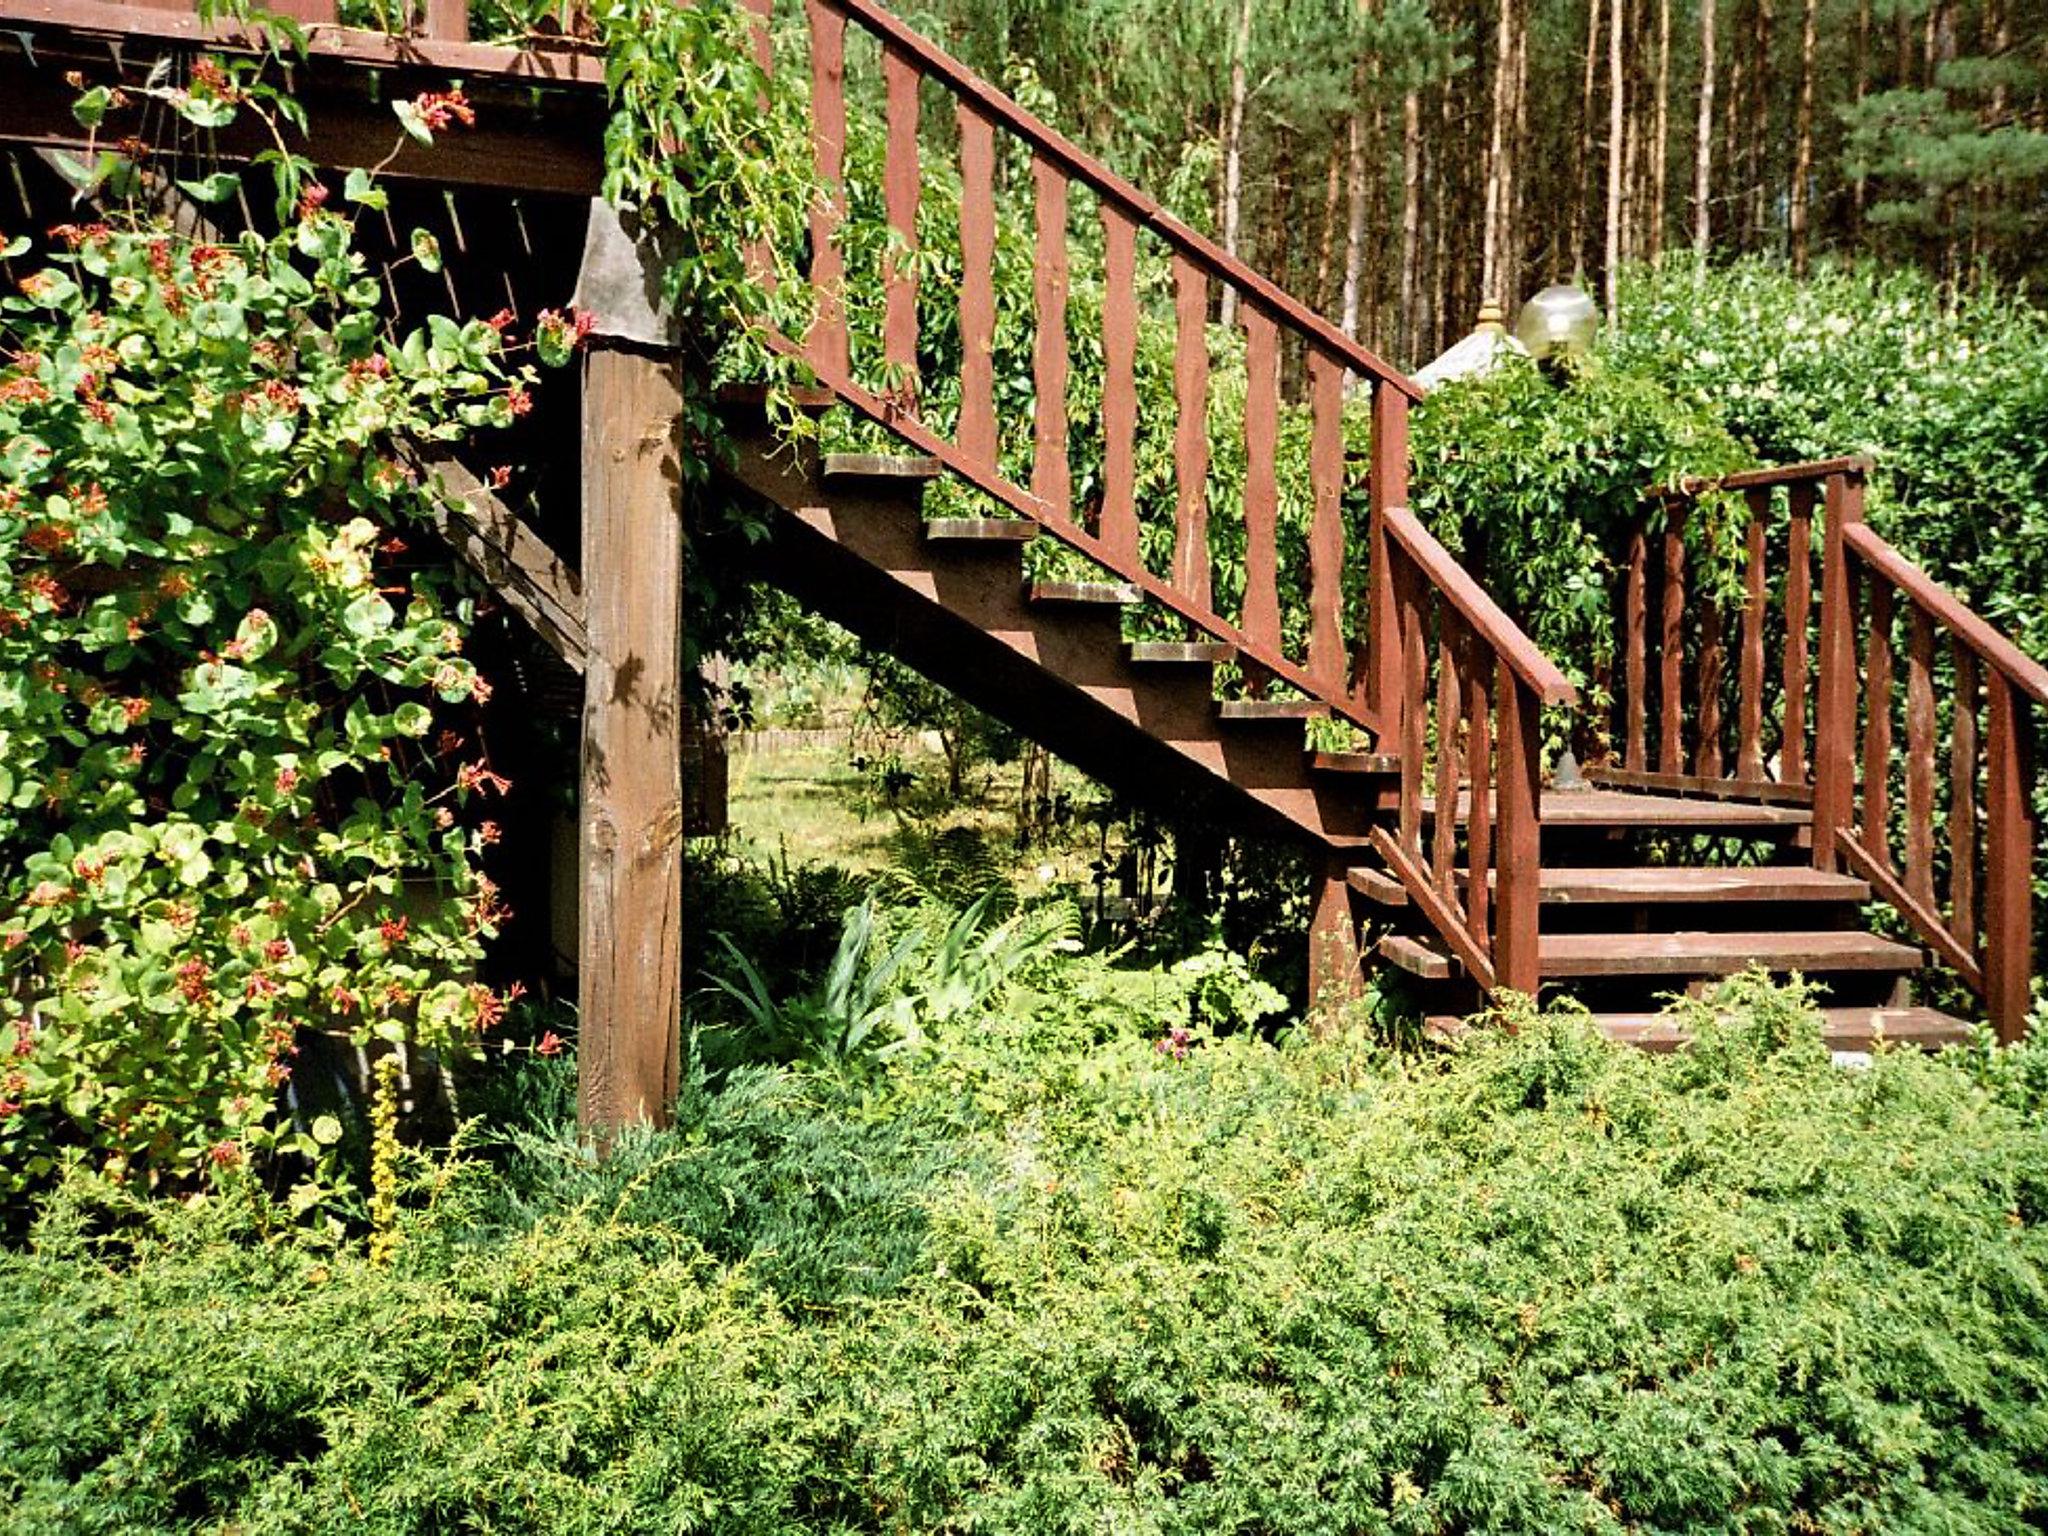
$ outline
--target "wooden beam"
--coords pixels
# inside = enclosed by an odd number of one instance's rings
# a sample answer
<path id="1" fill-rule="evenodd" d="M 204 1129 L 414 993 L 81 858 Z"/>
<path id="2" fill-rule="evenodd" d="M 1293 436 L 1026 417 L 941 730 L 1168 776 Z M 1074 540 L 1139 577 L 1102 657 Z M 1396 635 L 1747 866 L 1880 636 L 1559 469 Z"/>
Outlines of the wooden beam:
<path id="1" fill-rule="evenodd" d="M 1338 859 L 1325 859 L 1315 879 L 1309 943 L 1309 998 L 1312 1027 L 1326 1034 L 1340 1022 L 1346 1006 L 1364 993 L 1358 941 L 1358 924 L 1353 913 L 1347 865 Z"/>
<path id="2" fill-rule="evenodd" d="M 437 477 L 450 495 L 435 504 L 435 523 L 445 542 L 578 673 L 585 671 L 587 642 L 584 599 L 580 577 L 521 519 L 443 445 L 407 451 L 408 460 Z"/>
<path id="3" fill-rule="evenodd" d="M 678 1082 L 681 978 L 683 453 L 681 365 L 673 351 L 595 338 L 584 367 L 583 517 L 582 556 L 588 646 L 581 759 L 579 1003 L 579 1119 L 585 1132 L 602 1143 L 628 1124 L 666 1122 Z"/>

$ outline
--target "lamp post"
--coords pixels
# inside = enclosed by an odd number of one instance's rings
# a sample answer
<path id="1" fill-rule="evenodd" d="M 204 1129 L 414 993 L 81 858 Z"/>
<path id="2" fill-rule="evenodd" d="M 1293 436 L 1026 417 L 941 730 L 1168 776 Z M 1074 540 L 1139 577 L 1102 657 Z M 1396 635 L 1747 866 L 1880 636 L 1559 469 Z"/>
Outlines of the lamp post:
<path id="1" fill-rule="evenodd" d="M 1599 310 L 1591 297 L 1573 285 L 1559 283 L 1543 288 L 1523 305 L 1516 322 L 1516 338 L 1535 361 L 1576 360 L 1590 353 L 1599 328 Z"/>

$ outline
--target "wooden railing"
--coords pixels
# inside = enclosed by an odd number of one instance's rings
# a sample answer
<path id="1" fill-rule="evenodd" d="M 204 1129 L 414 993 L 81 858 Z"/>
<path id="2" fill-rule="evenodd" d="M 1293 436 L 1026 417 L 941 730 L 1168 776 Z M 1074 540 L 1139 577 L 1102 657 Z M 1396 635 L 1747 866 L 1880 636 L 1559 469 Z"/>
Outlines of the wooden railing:
<path id="1" fill-rule="evenodd" d="M 1627 546 L 1613 738 L 1619 756 L 1588 770 L 1598 782 L 1812 806 L 1812 861 L 1823 870 L 1845 865 L 1870 885 L 1980 998 L 2003 1039 L 2024 1030 L 2032 971 L 2032 885 L 2037 849 L 2032 709 L 2048 706 L 2048 673 L 1871 530 L 1863 520 L 1868 460 L 1851 458 L 1754 471 L 1658 494 Z M 1685 529 L 1706 492 L 1736 492 L 1745 502 L 1739 599 L 1687 579 Z"/>
<path id="2" fill-rule="evenodd" d="M 1394 714 L 1401 771 L 1396 829 L 1375 828 L 1373 842 L 1414 901 L 1482 989 L 1506 987 L 1534 995 L 1539 985 L 1538 914 L 1540 895 L 1540 707 L 1577 702 L 1574 687 L 1404 507 L 1385 515 L 1399 642 L 1399 669 Z"/>
<path id="3" fill-rule="evenodd" d="M 1160 605 L 1204 636 L 1232 646 L 1252 679 L 1277 679 L 1379 736 L 1390 734 L 1380 712 L 1396 651 L 1384 560 L 1378 558 L 1386 511 L 1407 500 L 1407 406 L 1421 391 L 1407 377 L 1189 226 L 869 0 L 806 0 L 813 151 L 823 193 L 810 222 L 810 275 L 818 306 L 809 336 L 777 343 L 801 356 L 839 398 Z M 918 207 L 927 167 L 921 163 L 920 96 L 931 83 L 952 99 L 960 187 L 957 418 L 944 430 L 921 406 L 932 380 L 920 379 Z M 1032 437 L 1028 471 L 1006 472 L 1000 452 L 993 357 L 996 319 L 997 169 L 1027 161 L 1033 248 Z M 1137 472 L 1140 254 L 1169 259 L 1173 330 L 1172 537 L 1141 537 Z M 1069 442 L 1071 191 L 1091 193 L 1101 226 L 1103 304 L 1099 341 L 1102 450 L 1088 507 L 1077 508 Z M 879 199 L 890 238 L 876 273 L 849 274 L 841 240 L 852 190 L 848 186 L 848 23 L 879 42 L 885 146 Z M 1248 376 L 1242 422 L 1246 460 L 1241 509 L 1210 505 L 1210 311 L 1224 288 L 1238 295 Z M 1347 602 L 1346 470 L 1342 418 L 1349 384 L 1372 390 L 1368 591 L 1363 604 Z M 1300 364 L 1312 421 L 1303 464 L 1280 463 L 1283 359 Z M 848 308 L 878 288 L 882 300 L 880 380 L 864 384 L 851 356 Z M 1278 525 L 1283 474 L 1310 487 L 1304 572 L 1285 567 Z M 1210 544 L 1230 515 L 1242 517 L 1243 592 L 1228 612 L 1212 579 Z M 1305 592 L 1305 619 L 1283 624 L 1283 607 Z M 764 61 L 771 0 L 747 0 L 761 17 Z"/>

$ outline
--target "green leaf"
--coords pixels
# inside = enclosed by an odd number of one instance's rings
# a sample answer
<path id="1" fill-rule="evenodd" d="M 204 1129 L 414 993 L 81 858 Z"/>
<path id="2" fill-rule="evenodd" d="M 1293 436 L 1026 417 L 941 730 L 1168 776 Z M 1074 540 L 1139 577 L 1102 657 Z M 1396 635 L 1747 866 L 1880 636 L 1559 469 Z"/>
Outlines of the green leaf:
<path id="1" fill-rule="evenodd" d="M 230 172 L 218 171 L 198 180 L 179 179 L 176 185 L 187 194 L 202 203 L 211 204 L 220 203 L 232 195 L 240 185 L 239 177 Z"/>
<path id="2" fill-rule="evenodd" d="M 423 270 L 429 273 L 439 273 L 442 268 L 442 256 L 438 238 L 423 229 L 414 229 L 410 240 L 413 257 Z"/>
<path id="3" fill-rule="evenodd" d="M 413 102 L 409 100 L 393 102 L 393 111 L 407 134 L 422 145 L 430 147 L 434 144 L 433 134 Z"/>
<path id="4" fill-rule="evenodd" d="M 313 1141 L 323 1147 L 336 1145 L 342 1138 L 343 1128 L 339 1120 L 331 1114 L 325 1114 L 315 1117 L 309 1128 Z"/>
<path id="5" fill-rule="evenodd" d="M 344 186 L 344 199 L 370 210 L 381 211 L 388 207 L 388 194 L 374 184 L 370 174 L 365 168 L 357 167 L 349 171 Z"/>
<path id="6" fill-rule="evenodd" d="M 111 103 L 112 93 L 107 86 L 95 86 L 82 93 L 73 103 L 72 114 L 79 124 L 88 129 L 95 129 L 100 126 Z"/>

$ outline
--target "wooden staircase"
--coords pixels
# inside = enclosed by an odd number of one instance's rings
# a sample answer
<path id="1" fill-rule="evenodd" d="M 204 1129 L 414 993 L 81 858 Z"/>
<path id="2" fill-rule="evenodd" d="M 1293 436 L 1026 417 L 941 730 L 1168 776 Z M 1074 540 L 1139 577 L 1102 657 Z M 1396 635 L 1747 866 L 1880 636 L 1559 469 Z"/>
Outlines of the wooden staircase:
<path id="1" fill-rule="evenodd" d="M 1595 751 L 1589 788 L 1545 787 L 1542 735 L 1579 702 L 1577 690 L 1406 509 L 1411 381 L 1170 214 L 868 0 L 807 0 L 809 90 L 821 200 L 808 231 L 812 278 L 823 294 L 809 335 L 772 341 L 897 447 L 889 454 L 829 455 L 778 440 L 755 407 L 735 405 L 730 486 L 766 510 L 759 574 L 1120 790 L 1180 814 L 1298 841 L 1317 867 L 1310 976 L 1322 1002 L 1356 991 L 1362 961 L 1408 974 L 1433 1013 L 1463 1013 L 1504 989 L 1580 996 L 1618 1039 L 1676 1044 L 1658 999 L 1752 967 L 1820 984 L 1830 1040 L 1857 1049 L 1880 1037 L 1935 1045 L 1963 1037 L 1962 1021 L 1911 1002 L 1910 981 L 1932 954 L 1979 994 L 2004 1038 L 2024 1028 L 2032 969 L 2032 707 L 2048 705 L 2048 675 L 1861 524 L 1862 462 L 1834 461 L 1652 492 L 1622 561 L 1620 676 L 1599 676 L 1614 713 L 1573 728 Z M 993 380 L 996 165 L 1028 164 L 1035 279 L 1029 464 L 1004 445 Z M 918 231 L 921 87 L 935 83 L 955 101 L 960 208 L 957 332 L 920 346 Z M 892 238 L 874 274 L 849 274 L 839 240 L 847 205 L 848 28 L 879 42 L 884 143 L 878 192 Z M 1104 253 L 1099 344 L 1102 457 L 1077 469 L 1069 453 L 1071 189 L 1095 203 Z M 1136 358 L 1146 260 L 1171 279 L 1174 398 L 1172 515 L 1138 495 Z M 1245 361 L 1244 480 L 1234 504 L 1212 506 L 1209 314 L 1224 288 L 1238 293 Z M 1708 497 L 1748 498 L 1748 561 L 1739 602 L 1687 591 L 1683 523 Z M 1029 581 L 1024 551 L 1049 539 L 1087 563 L 1086 580 Z M 1282 359 L 1298 359 L 1309 440 L 1283 449 Z M 1242 590 L 1222 599 L 1210 552 L 1227 519 L 1243 542 Z M 1343 416 L 1356 391 L 1371 396 L 1370 461 L 1346 463 Z M 1307 486 L 1304 547 L 1290 556 L 1279 531 L 1282 480 Z M 942 479 L 980 494 L 983 516 L 927 515 L 927 491 Z M 1904 751 L 1892 753 L 1894 649 L 1901 620 L 1909 659 Z M 1349 750 L 1316 751 L 1310 720 L 1348 731 Z M 857 368 L 855 335 L 879 338 L 880 372 Z M 1949 773 L 1936 793 L 1937 723 Z M 1873 900 L 1898 918 L 1872 930 Z M 933 389 L 939 357 L 958 373 Z M 1221 667 L 1242 683 L 1219 698 Z"/>

